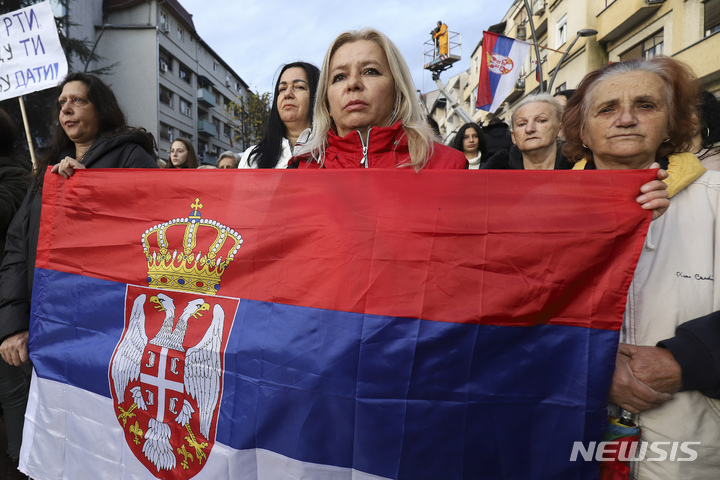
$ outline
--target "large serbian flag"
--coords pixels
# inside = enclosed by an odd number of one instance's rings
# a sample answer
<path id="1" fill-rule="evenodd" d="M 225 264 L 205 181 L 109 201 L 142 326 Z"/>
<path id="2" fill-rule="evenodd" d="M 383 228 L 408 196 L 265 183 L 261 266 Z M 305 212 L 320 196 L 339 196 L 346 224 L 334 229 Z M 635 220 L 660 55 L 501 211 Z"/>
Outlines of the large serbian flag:
<path id="1" fill-rule="evenodd" d="M 627 291 L 650 218 L 634 201 L 640 186 L 654 176 L 654 171 L 554 172 L 460 171 L 184 171 L 80 170 L 69 181 L 50 173 L 46 178 L 33 299 L 30 347 L 35 370 L 20 467 L 36 479 L 395 479 L 586 479 L 598 474 L 595 463 L 570 460 L 574 442 L 600 441 L 606 421 L 606 402 Z"/>
<path id="2" fill-rule="evenodd" d="M 514 88 L 523 65 L 531 47 L 530 43 L 514 39 L 490 32 L 484 31 L 480 67 L 480 73 L 478 93 L 476 107 L 489 112 L 494 112 L 505 100 Z"/>

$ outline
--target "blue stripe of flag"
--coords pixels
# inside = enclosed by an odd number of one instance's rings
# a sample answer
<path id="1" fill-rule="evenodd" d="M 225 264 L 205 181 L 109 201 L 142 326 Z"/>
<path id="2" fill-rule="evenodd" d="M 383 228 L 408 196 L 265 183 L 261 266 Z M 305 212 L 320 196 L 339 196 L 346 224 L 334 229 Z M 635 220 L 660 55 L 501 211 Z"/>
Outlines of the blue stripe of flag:
<path id="1" fill-rule="evenodd" d="M 569 462 L 573 441 L 600 440 L 606 416 L 605 403 L 600 392 L 606 391 L 612 372 L 617 332 L 560 326 L 506 327 L 448 323 L 351 313 L 241 300 L 227 347 L 226 368 L 216 441 L 238 449 L 264 448 L 301 461 L 352 468 L 385 477 L 409 479 L 435 478 L 591 478 L 597 474 L 594 463 Z M 110 397 L 108 366 L 124 325 L 125 285 L 75 275 L 37 269 L 35 294 L 44 296 L 40 309 L 33 312 L 32 357 L 39 375 Z M 75 316 L 77 323 L 70 326 L 61 319 Z"/>

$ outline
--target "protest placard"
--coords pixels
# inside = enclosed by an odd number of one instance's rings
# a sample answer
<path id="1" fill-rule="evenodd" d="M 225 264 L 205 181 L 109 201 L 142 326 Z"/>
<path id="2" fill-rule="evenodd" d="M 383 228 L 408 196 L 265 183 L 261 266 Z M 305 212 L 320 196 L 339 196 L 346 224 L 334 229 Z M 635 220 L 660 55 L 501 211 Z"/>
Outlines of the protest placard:
<path id="1" fill-rule="evenodd" d="M 61 46 L 52 9 L 48 1 L 17 10 L 0 16 L 0 101 L 53 87 L 59 84 L 66 75 L 68 70 L 66 56 Z"/>

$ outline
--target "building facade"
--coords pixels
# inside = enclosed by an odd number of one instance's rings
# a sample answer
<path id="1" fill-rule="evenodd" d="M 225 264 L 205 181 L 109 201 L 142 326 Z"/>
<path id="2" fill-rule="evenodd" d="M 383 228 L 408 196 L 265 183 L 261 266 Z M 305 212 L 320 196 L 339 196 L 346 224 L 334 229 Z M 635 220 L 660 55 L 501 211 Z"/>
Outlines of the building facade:
<path id="1" fill-rule="evenodd" d="M 563 89 L 574 89 L 586 73 L 607 63 L 636 58 L 651 58 L 657 55 L 665 55 L 687 63 L 699 77 L 701 87 L 720 97 L 720 0 L 589 0 L 582 2 L 571 0 L 529 0 L 530 10 L 526 8 L 525 0 L 515 0 L 500 22 L 485 29 L 510 37 L 533 42 L 531 20 L 537 42 L 543 81 L 542 90 L 554 94 Z M 471 54 L 470 66 L 466 71 L 469 79 L 460 103 L 476 121 L 485 123 L 493 117 L 508 119 L 515 105 L 526 95 L 540 91 L 540 83 L 535 76 L 538 56 L 534 47 L 526 60 L 514 90 L 496 112 L 486 112 L 475 109 L 480 68 L 482 47 L 481 41 Z M 598 33 L 587 37 L 576 34 L 583 29 L 594 29 Z M 549 84 L 557 68 L 557 72 L 553 85 Z M 562 65 L 558 66 L 565 52 L 567 53 Z"/>
<path id="2" fill-rule="evenodd" d="M 191 16 L 177 0 L 92 0 L 71 3 L 69 15 L 75 26 L 71 27 L 70 37 L 87 39 L 104 60 L 87 65 L 89 70 L 112 65 L 111 72 L 103 77 L 112 87 L 126 113 L 130 124 L 144 127 L 156 137 L 162 160 L 168 160 L 171 142 L 178 137 L 188 138 L 194 144 L 201 163 L 215 164 L 220 153 L 226 150 L 241 152 L 246 146 L 236 143 L 235 139 L 244 127 L 242 111 L 236 108 L 247 93 L 248 87 L 241 77 L 197 34 Z"/>

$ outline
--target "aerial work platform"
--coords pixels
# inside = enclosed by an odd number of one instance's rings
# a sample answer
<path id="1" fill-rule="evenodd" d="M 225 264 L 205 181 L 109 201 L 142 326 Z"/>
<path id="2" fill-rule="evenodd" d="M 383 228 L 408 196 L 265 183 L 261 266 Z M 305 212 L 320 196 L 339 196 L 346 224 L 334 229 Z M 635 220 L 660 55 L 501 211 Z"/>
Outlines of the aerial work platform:
<path id="1" fill-rule="evenodd" d="M 445 88 L 445 86 L 440 79 L 440 74 L 461 59 L 461 35 L 456 32 L 448 31 L 448 52 L 441 54 L 436 50 L 433 38 L 424 43 L 424 69 L 432 71 L 432 78 L 441 94 L 447 98 L 450 108 L 454 112 L 467 123 L 473 122 L 473 119 L 460 107 L 459 103 Z"/>
<path id="2" fill-rule="evenodd" d="M 457 32 L 448 31 L 448 53 L 440 54 L 436 49 L 434 39 L 430 39 L 423 44 L 423 58 L 424 68 L 433 72 L 433 77 L 450 68 L 453 64 L 461 59 L 461 35 Z"/>

